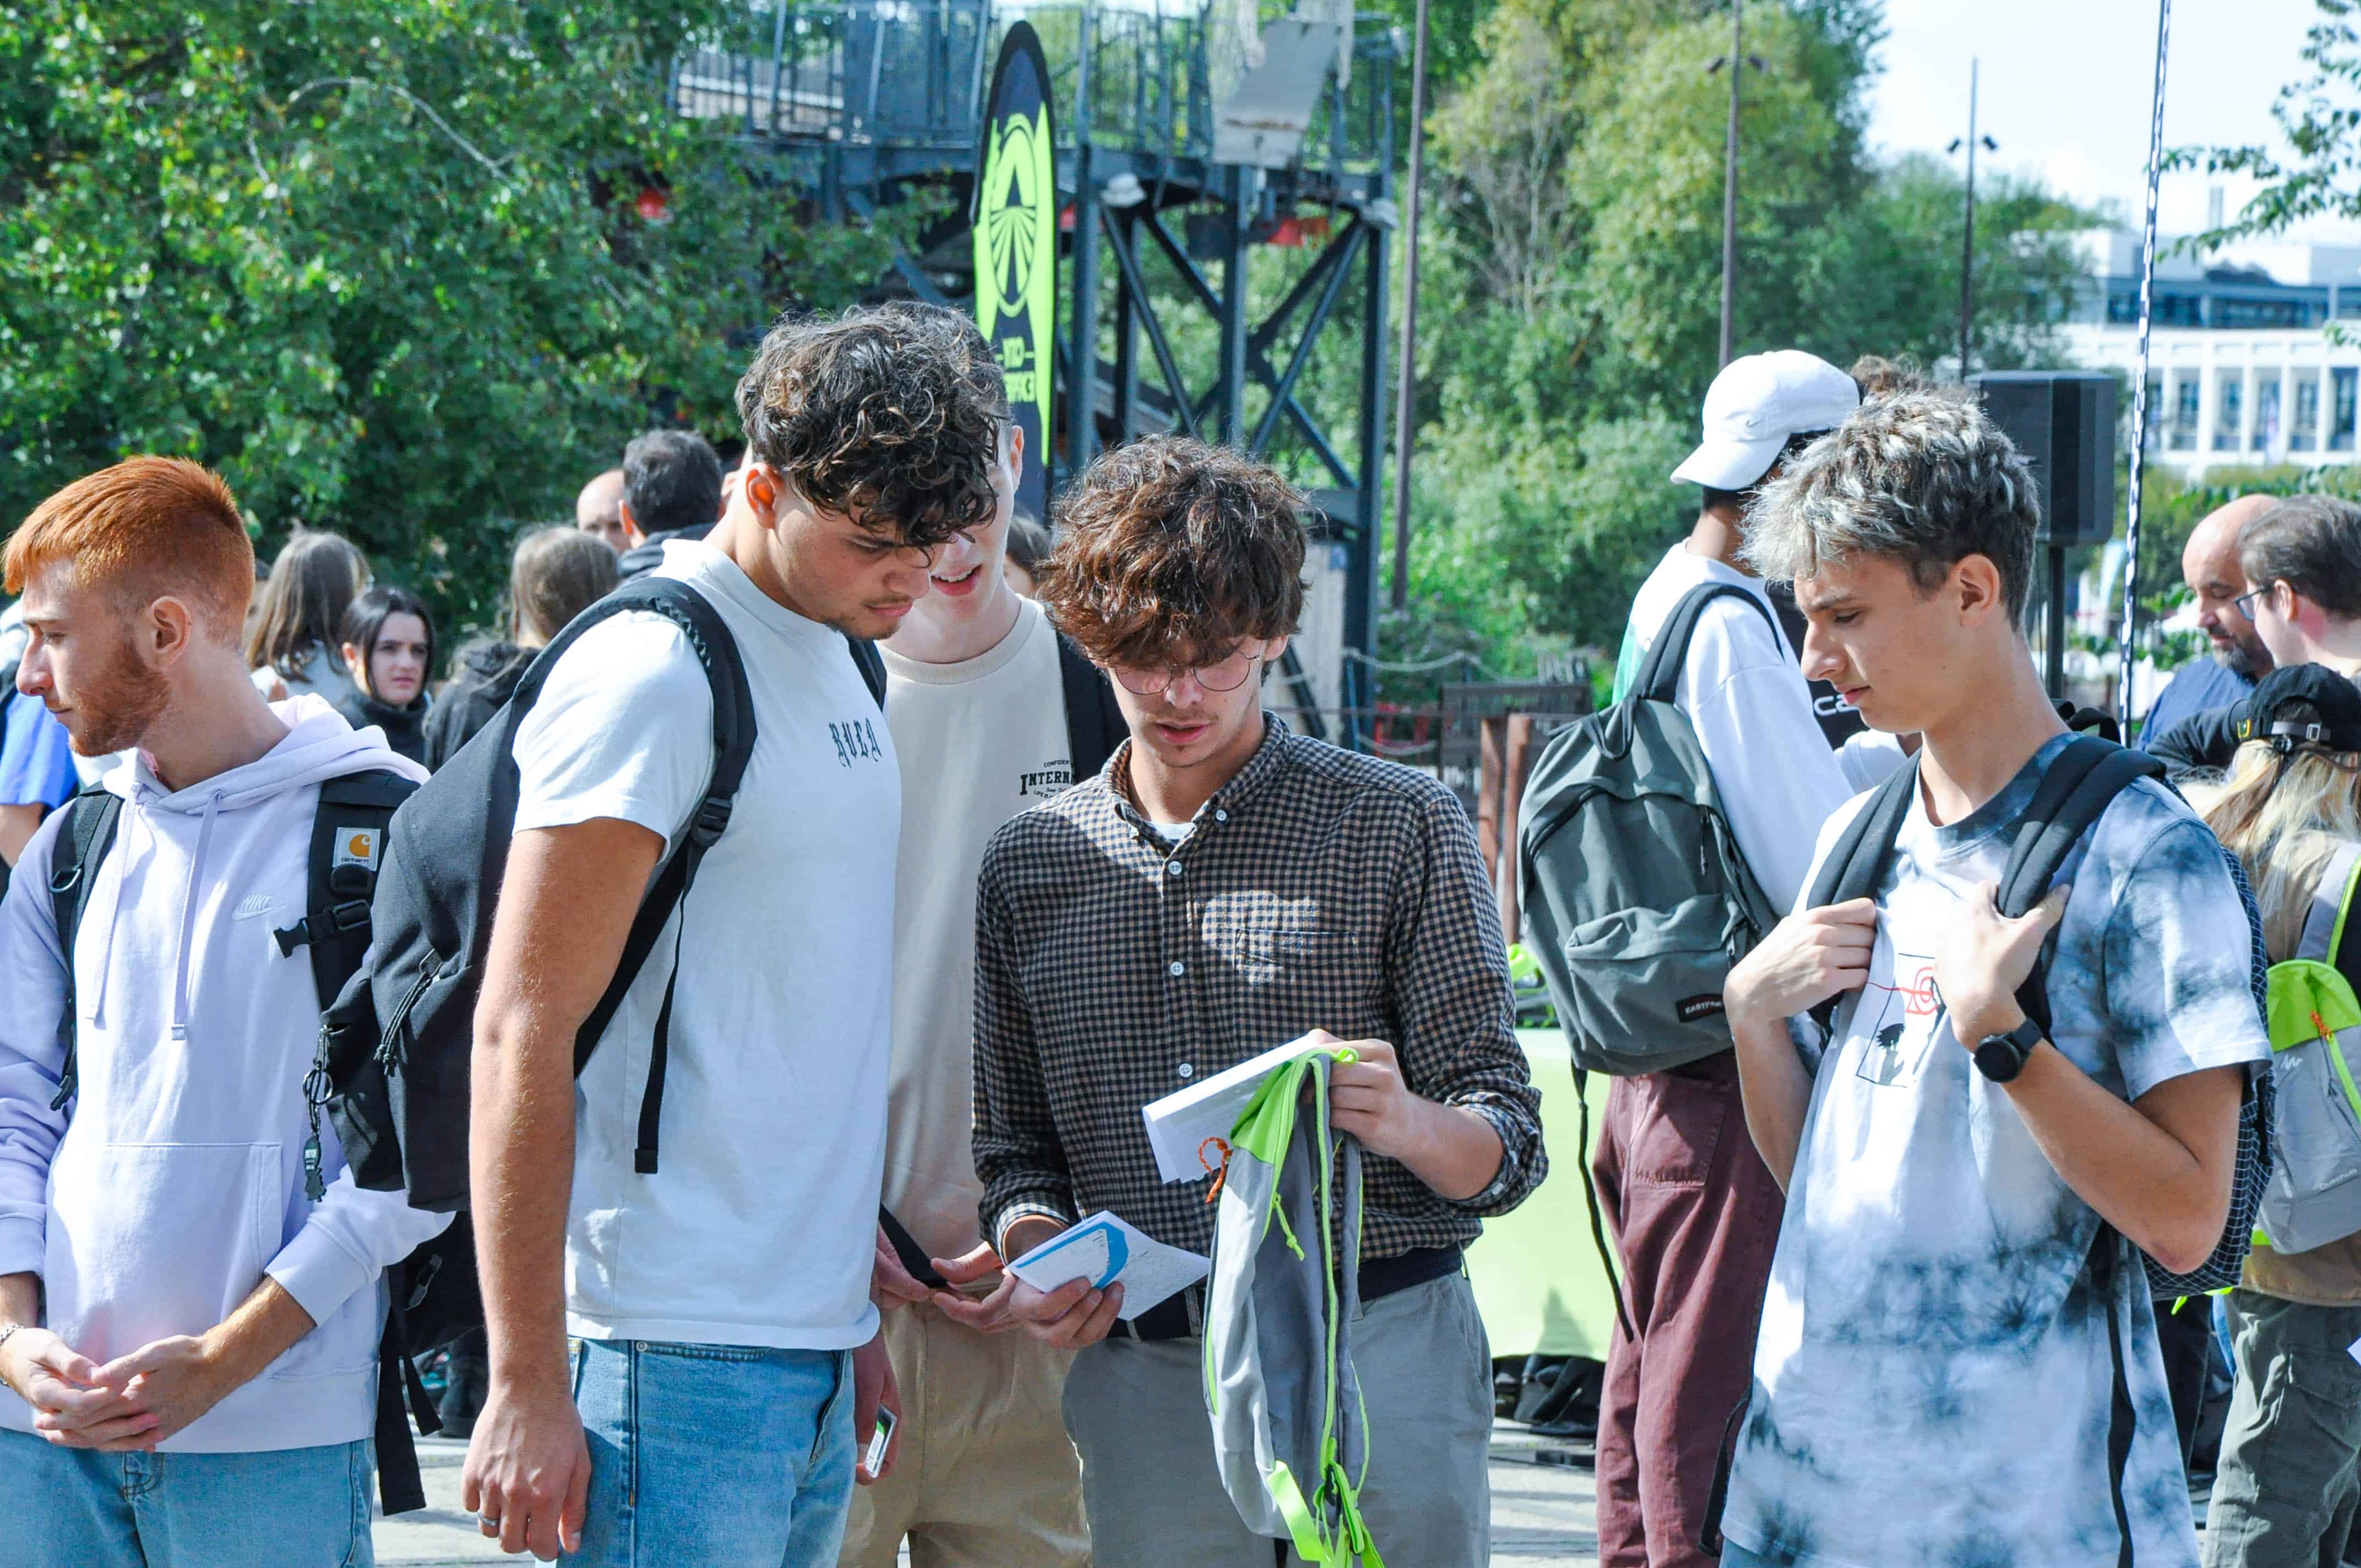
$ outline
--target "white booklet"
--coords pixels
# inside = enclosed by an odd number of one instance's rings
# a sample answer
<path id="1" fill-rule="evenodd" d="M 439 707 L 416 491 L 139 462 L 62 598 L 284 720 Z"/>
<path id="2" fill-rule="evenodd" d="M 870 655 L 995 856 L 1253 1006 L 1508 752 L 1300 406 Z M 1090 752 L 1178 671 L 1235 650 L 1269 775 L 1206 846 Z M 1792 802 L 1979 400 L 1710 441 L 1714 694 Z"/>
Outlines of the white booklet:
<path id="1" fill-rule="evenodd" d="M 1077 1278 L 1088 1279 L 1095 1289 L 1119 1283 L 1126 1288 L 1120 1318 L 1128 1321 L 1206 1276 L 1210 1269 L 1209 1257 L 1157 1242 L 1110 1212 L 1101 1211 L 1027 1253 L 1007 1266 L 1018 1278 L 1042 1291 L 1051 1291 Z"/>
<path id="2" fill-rule="evenodd" d="M 1323 1044 L 1306 1036 L 1274 1048 L 1143 1107 L 1142 1115 L 1161 1179 L 1168 1183 L 1197 1179 L 1222 1168 L 1223 1151 L 1238 1120 L 1266 1077 L 1290 1061 L 1318 1050 L 1334 1048 L 1334 1041 Z"/>

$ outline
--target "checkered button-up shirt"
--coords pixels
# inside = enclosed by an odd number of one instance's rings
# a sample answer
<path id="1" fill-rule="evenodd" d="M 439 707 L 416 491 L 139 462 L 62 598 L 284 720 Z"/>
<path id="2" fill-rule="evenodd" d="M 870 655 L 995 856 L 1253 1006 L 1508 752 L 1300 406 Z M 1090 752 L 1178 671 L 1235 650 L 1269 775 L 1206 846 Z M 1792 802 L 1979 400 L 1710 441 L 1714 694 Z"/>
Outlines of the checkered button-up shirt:
<path id="1" fill-rule="evenodd" d="M 1146 1104 L 1313 1029 L 1392 1043 L 1412 1092 L 1482 1114 L 1499 1134 L 1505 1156 L 1491 1185 L 1463 1202 L 1444 1199 L 1396 1161 L 1370 1155 L 1365 1166 L 1364 1257 L 1467 1243 L 1480 1233 L 1479 1217 L 1512 1210 L 1546 1174 L 1535 1095 L 1516 1036 L 1501 930 L 1470 825 L 1455 796 L 1422 773 L 1289 733 L 1274 718 L 1256 755 L 1197 813 L 1192 832 L 1176 848 L 1160 839 L 1115 783 L 1128 778 L 1128 742 L 1101 773 L 1003 826 L 986 851 L 979 890 L 973 1136 L 984 1233 L 998 1241 L 1014 1219 L 1038 1212 L 1070 1222 L 1104 1207 L 1165 1244 L 1208 1251 L 1214 1220 L 1205 1179 L 1162 1182 L 1139 1113 Z"/>

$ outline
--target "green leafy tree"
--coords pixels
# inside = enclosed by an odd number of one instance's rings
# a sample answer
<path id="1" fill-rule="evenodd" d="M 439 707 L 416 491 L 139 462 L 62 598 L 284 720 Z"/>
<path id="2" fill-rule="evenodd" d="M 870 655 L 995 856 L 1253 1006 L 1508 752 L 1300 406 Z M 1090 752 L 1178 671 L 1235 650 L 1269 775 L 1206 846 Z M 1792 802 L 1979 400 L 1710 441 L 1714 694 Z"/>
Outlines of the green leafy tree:
<path id="1" fill-rule="evenodd" d="M 1698 493 L 1666 477 L 1694 438 L 1697 407 L 1718 367 L 1722 194 L 1730 39 L 1728 9 L 1641 0 L 1503 0 L 1483 26 L 1487 59 L 1435 115 L 1444 198 L 1425 297 L 1456 303 L 1422 345 L 1411 610 L 1388 623 L 1389 645 L 1407 655 L 1464 646 L 1498 670 L 1522 670 L 1565 646 L 1614 647 L 1636 583 L 1693 519 Z M 1736 317 L 1739 353 L 1800 346 L 1842 366 L 1869 352 L 1927 366 L 1956 355 L 1963 192 L 1958 173 L 1931 158 L 1880 164 L 1864 154 L 1865 96 L 1880 11 L 1857 0 L 1760 0 L 1747 7 L 1741 115 Z M 1978 194 L 1976 363 L 1979 368 L 2058 362 L 2056 330 L 2080 279 L 2069 237 L 2094 216 L 2025 181 L 1987 178 Z"/>
<path id="2" fill-rule="evenodd" d="M 680 117 L 666 109 L 667 62 L 684 43 L 747 25 L 738 7 L 681 0 L 15 0 L 0 12 L 0 512 L 13 520 L 62 482 L 133 451 L 189 455 L 222 470 L 270 543 L 295 523 L 345 531 L 391 576 L 420 587 L 457 623 L 489 620 L 518 525 L 567 515 L 572 492 L 636 431 L 670 420 L 724 436 L 747 334 L 784 306 L 847 302 L 886 257 L 884 236 L 809 223 L 772 169 L 731 142 L 725 124 Z"/>
<path id="3" fill-rule="evenodd" d="M 2224 227 L 2191 237 L 2188 246 L 2202 252 L 2236 238 L 2278 234 L 2299 223 L 2318 219 L 2361 219 L 2361 0 L 2315 0 L 2320 17 L 2310 27 L 2301 58 L 2310 69 L 2305 77 L 2282 88 L 2272 108 L 2287 146 L 2277 152 L 2260 144 L 2175 150 L 2168 166 L 2248 175 L 2263 182 L 2261 188 Z"/>

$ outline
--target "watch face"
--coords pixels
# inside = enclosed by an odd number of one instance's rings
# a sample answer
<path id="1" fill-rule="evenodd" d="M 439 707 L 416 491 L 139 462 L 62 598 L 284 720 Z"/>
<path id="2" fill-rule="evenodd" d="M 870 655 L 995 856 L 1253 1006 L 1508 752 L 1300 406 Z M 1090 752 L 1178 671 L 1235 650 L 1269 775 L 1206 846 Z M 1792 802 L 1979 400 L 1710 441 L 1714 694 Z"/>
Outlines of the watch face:
<path id="1" fill-rule="evenodd" d="M 1978 1069 L 1992 1081 L 2005 1083 L 2016 1077 L 2024 1066 L 2025 1056 L 2008 1036 L 1989 1036 L 1977 1047 L 1973 1059 Z"/>

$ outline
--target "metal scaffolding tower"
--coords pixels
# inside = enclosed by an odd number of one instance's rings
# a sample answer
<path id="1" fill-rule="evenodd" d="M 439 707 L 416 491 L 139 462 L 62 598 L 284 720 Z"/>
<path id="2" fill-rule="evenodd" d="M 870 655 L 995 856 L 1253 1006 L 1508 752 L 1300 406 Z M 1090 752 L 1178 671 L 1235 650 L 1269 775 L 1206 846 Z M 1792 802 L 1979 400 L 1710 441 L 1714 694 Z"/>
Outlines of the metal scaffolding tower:
<path id="1" fill-rule="evenodd" d="M 1005 25 L 1022 16 L 1040 33 L 1055 82 L 1062 258 L 1059 304 L 1058 437 L 1049 455 L 1053 487 L 1104 449 L 1151 430 L 1180 430 L 1293 464 L 1345 549 L 1344 647 L 1373 655 L 1388 359 L 1385 326 L 1395 143 L 1393 74 L 1405 45 L 1389 19 L 1355 17 L 1333 0 L 1303 0 L 1292 15 L 1263 23 L 1254 0 L 1097 0 L 1027 5 L 976 0 L 761 0 L 745 13 L 741 31 L 677 60 L 668 93 L 675 113 L 729 120 L 830 219 L 868 215 L 918 194 L 951 198 L 951 212 L 898 259 L 887 290 L 966 309 L 974 289 L 966 200 L 974 177 L 989 68 Z M 1303 382 L 1332 321 L 1352 319 L 1359 348 L 1352 407 L 1312 407 Z M 1347 653 L 1338 686 L 1349 745 L 1367 736 L 1371 670 Z M 1254 280 L 1288 249 L 1318 251 L 1268 309 L 1256 311 Z M 1353 429 L 1341 442 L 1322 421 L 1348 411 Z"/>

